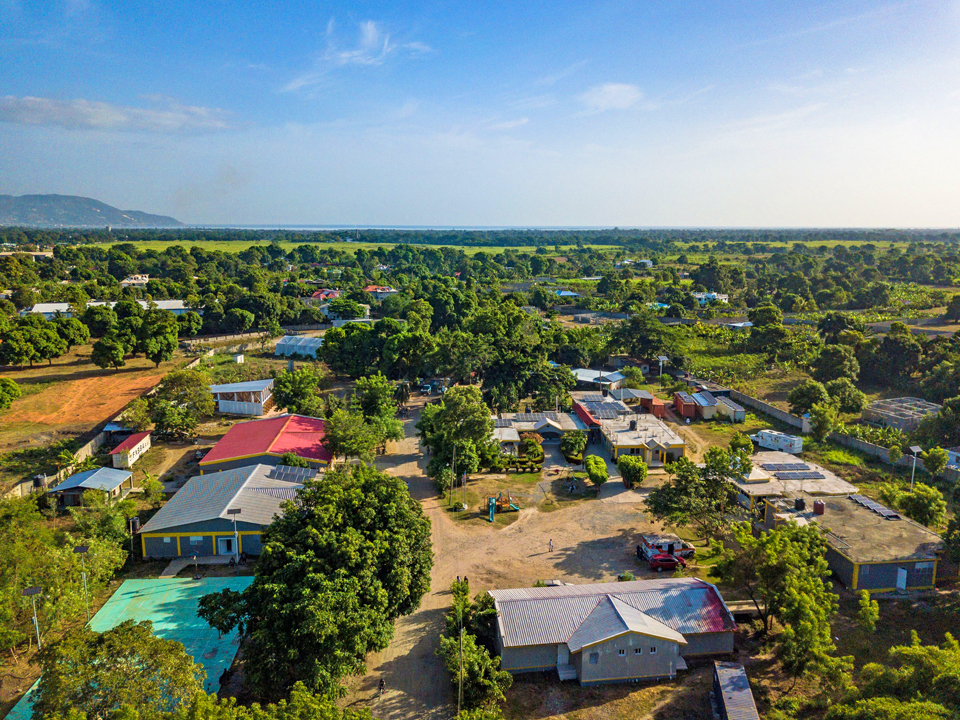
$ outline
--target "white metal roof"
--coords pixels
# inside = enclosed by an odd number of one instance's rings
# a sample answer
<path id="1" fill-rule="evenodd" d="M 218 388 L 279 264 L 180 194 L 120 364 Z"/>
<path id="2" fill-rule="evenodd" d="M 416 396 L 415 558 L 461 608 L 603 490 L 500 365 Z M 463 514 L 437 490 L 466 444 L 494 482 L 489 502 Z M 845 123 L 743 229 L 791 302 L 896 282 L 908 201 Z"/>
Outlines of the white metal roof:
<path id="1" fill-rule="evenodd" d="M 568 640 L 567 644 L 571 652 L 576 652 L 586 647 L 629 632 L 633 632 L 653 637 L 662 638 L 686 645 L 684 636 L 641 611 L 612 596 L 603 596 L 594 608 Z"/>
<path id="2" fill-rule="evenodd" d="M 243 392 L 255 392 L 264 390 L 273 387 L 274 381 L 271 377 L 267 379 L 234 383 L 215 385 L 211 385 L 210 388 L 211 393 Z"/>

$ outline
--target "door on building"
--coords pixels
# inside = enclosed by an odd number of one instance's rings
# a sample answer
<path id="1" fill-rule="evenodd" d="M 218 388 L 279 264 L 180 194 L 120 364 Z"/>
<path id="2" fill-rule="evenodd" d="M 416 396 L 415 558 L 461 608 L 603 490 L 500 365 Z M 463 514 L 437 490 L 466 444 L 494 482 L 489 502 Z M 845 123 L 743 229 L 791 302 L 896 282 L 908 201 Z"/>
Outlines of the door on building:
<path id="1" fill-rule="evenodd" d="M 902 591 L 906 590 L 907 584 L 907 569 L 900 567 L 897 571 L 897 576 L 896 585 L 897 589 Z"/>
<path id="2" fill-rule="evenodd" d="M 557 665 L 561 666 L 569 664 L 570 658 L 569 646 L 565 644 L 558 644 L 557 649 Z"/>
<path id="3" fill-rule="evenodd" d="M 221 537 L 217 539 L 217 551 L 219 555 L 230 555 L 235 554 L 234 543 L 234 537 Z"/>

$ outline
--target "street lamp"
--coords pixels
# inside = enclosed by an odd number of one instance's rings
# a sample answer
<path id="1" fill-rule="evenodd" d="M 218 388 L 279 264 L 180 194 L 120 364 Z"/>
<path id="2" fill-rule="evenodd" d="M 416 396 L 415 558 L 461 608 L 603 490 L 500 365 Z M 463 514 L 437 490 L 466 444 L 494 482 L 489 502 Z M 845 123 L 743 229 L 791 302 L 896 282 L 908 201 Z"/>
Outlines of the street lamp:
<path id="1" fill-rule="evenodd" d="M 199 575 L 197 555 L 193 554 L 191 557 L 194 562 L 195 566 L 195 571 L 193 579 L 196 580 L 200 580 L 201 576 Z"/>
<path id="2" fill-rule="evenodd" d="M 241 514 L 241 508 L 237 508 L 233 509 L 227 509 L 226 514 L 233 517 L 234 529 L 234 554 L 236 557 L 238 565 L 239 563 L 239 537 L 237 527 L 237 515 Z"/>
<path id="3" fill-rule="evenodd" d="M 923 449 L 919 446 L 912 446 L 908 449 L 913 453 L 913 459 L 911 477 L 911 483 L 910 488 L 911 492 L 913 491 L 914 483 L 915 472 L 916 468 L 917 456 Z"/>
<path id="4" fill-rule="evenodd" d="M 41 587 L 27 587 L 21 592 L 22 596 L 27 596 L 31 598 L 33 611 L 33 623 L 35 628 L 38 646 L 39 651 L 41 648 L 41 642 L 35 602 L 36 596 L 42 592 Z"/>
<path id="5" fill-rule="evenodd" d="M 670 358 L 662 355 L 657 357 L 660 367 L 659 378 L 659 382 L 662 388 L 662 380 L 663 368 L 664 364 L 668 362 Z"/>
<path id="6" fill-rule="evenodd" d="M 82 568 L 82 576 L 84 591 L 84 595 L 86 618 L 86 623 L 89 624 L 89 607 L 87 585 L 87 575 L 85 569 L 85 556 L 89 550 L 89 546 L 81 545 L 74 548 L 73 552 L 80 555 Z"/>

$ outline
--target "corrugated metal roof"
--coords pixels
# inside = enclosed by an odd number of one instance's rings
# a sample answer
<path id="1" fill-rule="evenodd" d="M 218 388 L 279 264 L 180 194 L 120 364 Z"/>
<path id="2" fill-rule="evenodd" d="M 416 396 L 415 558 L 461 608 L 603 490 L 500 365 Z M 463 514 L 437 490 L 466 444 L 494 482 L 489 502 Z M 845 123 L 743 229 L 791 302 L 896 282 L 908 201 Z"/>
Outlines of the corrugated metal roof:
<path id="1" fill-rule="evenodd" d="M 504 647 L 564 643 L 571 637 L 603 597 L 612 597 L 647 615 L 671 629 L 684 635 L 731 631 L 737 626 L 715 587 L 696 578 L 666 578 L 656 580 L 538 588 L 526 588 L 489 591 L 499 611 L 499 620 Z"/>
<path id="2" fill-rule="evenodd" d="M 118 487 L 125 481 L 132 476 L 132 471 L 102 467 L 74 474 L 48 492 L 56 492 L 79 488 L 88 489 L 98 489 L 106 491 L 111 491 Z"/>
<path id="3" fill-rule="evenodd" d="M 228 517 L 225 510 L 238 508 L 242 511 L 238 517 L 238 521 L 263 525 L 268 525 L 276 515 L 280 514 L 282 504 L 286 498 L 285 490 L 294 491 L 302 485 L 277 479 L 276 475 L 282 475 L 284 469 L 260 464 L 191 478 L 141 529 L 141 533 L 158 532 L 184 525 Z"/>
<path id="4" fill-rule="evenodd" d="M 253 392 L 260 391 L 273 387 L 274 381 L 271 377 L 267 379 L 234 383 L 215 385 L 211 385 L 210 388 L 211 393 L 230 392 Z"/>
<path id="5" fill-rule="evenodd" d="M 720 691 L 717 698 L 718 702 L 723 706 L 727 720 L 759 720 L 759 716 L 746 673 L 744 667 L 738 663 L 715 661 L 715 675 Z"/>
<path id="6" fill-rule="evenodd" d="M 567 643 L 571 652 L 576 652 L 587 646 L 630 632 L 639 633 L 648 636 L 666 639 L 681 644 L 687 644 L 682 635 L 646 614 L 611 596 L 603 596 L 569 639 Z"/>
<path id="7" fill-rule="evenodd" d="M 135 447 L 147 437 L 151 435 L 151 431 L 145 431 L 143 432 L 135 433 L 126 439 L 110 452 L 111 455 L 127 451 Z"/>

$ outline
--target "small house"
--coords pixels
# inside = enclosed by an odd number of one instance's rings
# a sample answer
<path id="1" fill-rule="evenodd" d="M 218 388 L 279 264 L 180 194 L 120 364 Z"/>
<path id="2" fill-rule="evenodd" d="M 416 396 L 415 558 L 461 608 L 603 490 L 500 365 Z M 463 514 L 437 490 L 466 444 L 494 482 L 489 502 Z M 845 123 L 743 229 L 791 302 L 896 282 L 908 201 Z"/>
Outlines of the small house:
<path id="1" fill-rule="evenodd" d="M 381 302 L 387 298 L 399 293 L 399 290 L 389 286 L 368 285 L 362 289 L 372 296 L 376 301 Z"/>
<path id="2" fill-rule="evenodd" d="M 744 667 L 740 663 L 714 661 L 713 697 L 719 720 L 760 720 L 756 705 Z"/>
<path id="3" fill-rule="evenodd" d="M 683 418 L 693 418 L 697 417 L 697 404 L 691 395 L 682 391 L 674 393 L 674 407 L 677 413 Z"/>
<path id="4" fill-rule="evenodd" d="M 178 557 L 246 554 L 259 555 L 262 548 L 261 533 L 282 511 L 283 502 L 294 499 L 305 480 L 318 474 L 315 469 L 256 464 L 191 478 L 139 531 L 144 558 L 173 558 Z"/>
<path id="5" fill-rule="evenodd" d="M 69 477 L 47 492 L 57 498 L 58 503 L 61 507 L 82 506 L 82 495 L 88 490 L 99 490 L 105 492 L 110 499 L 121 499 L 132 486 L 132 473 L 128 470 L 101 467 L 77 473 Z M 125 488 L 124 483 L 128 483 Z"/>
<path id="6" fill-rule="evenodd" d="M 645 411 L 660 419 L 666 418 L 666 406 L 663 400 L 651 395 L 650 399 L 641 399 L 640 404 Z"/>
<path id="7" fill-rule="evenodd" d="M 272 404 L 272 389 L 275 382 L 272 378 L 260 380 L 209 386 L 219 413 L 248 416 L 261 416 Z"/>
<path id="8" fill-rule="evenodd" d="M 746 413 L 744 408 L 727 397 L 718 397 L 717 400 L 716 416 L 720 418 L 726 419 L 734 423 L 745 422 L 745 417 Z"/>
<path id="9" fill-rule="evenodd" d="M 327 467 L 333 456 L 324 444 L 326 422 L 322 419 L 299 415 L 288 414 L 274 417 L 238 423 L 232 426 L 200 462 L 201 473 L 214 472 L 260 464 L 278 466 L 284 453 L 292 453 L 309 463 L 310 467 L 317 469 Z"/>
<path id="10" fill-rule="evenodd" d="M 305 357 L 316 359 L 318 352 L 323 344 L 323 337 L 314 337 L 287 335 L 279 340 L 274 352 L 275 356 L 286 357 Z"/>
<path id="11" fill-rule="evenodd" d="M 688 668 L 685 658 L 731 653 L 736 625 L 716 587 L 695 578 L 661 578 L 653 580 L 488 591 L 497 609 L 497 647 L 503 669 L 515 674 L 556 670 L 561 680 L 578 680 L 581 685 L 675 678 L 677 672 Z"/>
<path id="12" fill-rule="evenodd" d="M 643 414 L 601 420 L 601 432 L 604 445 L 615 462 L 622 455 L 640 456 L 649 467 L 660 467 L 683 456 L 685 451 L 685 442 L 681 437 L 662 421 L 649 414 Z"/>
<path id="13" fill-rule="evenodd" d="M 147 431 L 135 433 L 131 435 L 110 452 L 112 464 L 114 468 L 123 469 L 129 469 L 151 447 L 151 433 Z"/>
<path id="14" fill-rule="evenodd" d="M 714 418 L 717 412 L 718 403 L 712 394 L 706 391 L 695 393 L 691 396 L 696 406 L 696 412 L 698 416 L 704 420 L 710 420 Z"/>
<path id="15" fill-rule="evenodd" d="M 626 377 L 618 372 L 607 372 L 585 368 L 577 368 L 572 370 L 578 385 L 596 389 L 607 389 L 605 390 L 617 389 L 621 387 Z"/>
<path id="16" fill-rule="evenodd" d="M 653 397 L 651 393 L 647 391 L 629 388 L 618 388 L 610 391 L 609 396 L 616 400 L 623 402 L 629 405 L 634 404 L 640 404 L 645 400 L 649 401 Z"/>

